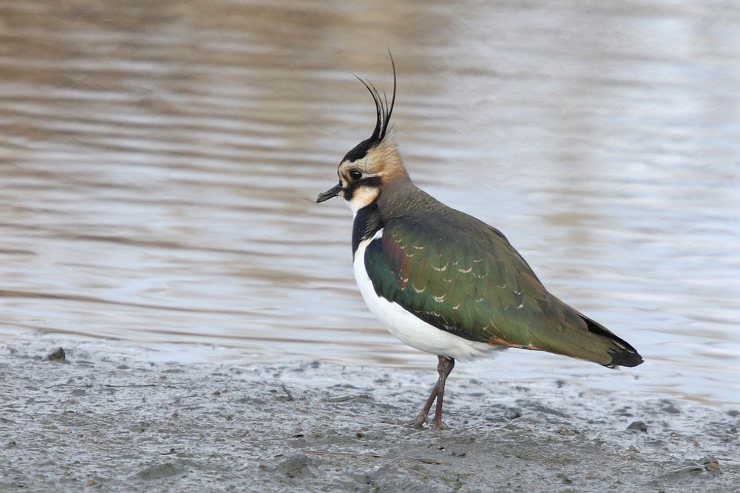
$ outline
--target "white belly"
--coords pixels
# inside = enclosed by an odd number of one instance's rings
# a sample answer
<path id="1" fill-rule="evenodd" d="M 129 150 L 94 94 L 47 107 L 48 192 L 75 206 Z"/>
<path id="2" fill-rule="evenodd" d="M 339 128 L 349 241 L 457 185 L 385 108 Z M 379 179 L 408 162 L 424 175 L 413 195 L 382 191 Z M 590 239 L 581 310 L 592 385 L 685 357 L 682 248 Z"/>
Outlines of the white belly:
<path id="1" fill-rule="evenodd" d="M 437 328 L 418 318 L 413 314 L 394 302 L 390 302 L 377 295 L 365 268 L 364 257 L 367 246 L 372 240 L 382 237 L 382 229 L 377 232 L 373 238 L 361 242 L 355 254 L 353 267 L 356 281 L 363 298 L 369 309 L 382 324 L 388 330 L 406 344 L 425 352 L 449 357 L 457 360 L 466 361 L 483 355 L 498 347 L 480 342 L 470 341 Z"/>

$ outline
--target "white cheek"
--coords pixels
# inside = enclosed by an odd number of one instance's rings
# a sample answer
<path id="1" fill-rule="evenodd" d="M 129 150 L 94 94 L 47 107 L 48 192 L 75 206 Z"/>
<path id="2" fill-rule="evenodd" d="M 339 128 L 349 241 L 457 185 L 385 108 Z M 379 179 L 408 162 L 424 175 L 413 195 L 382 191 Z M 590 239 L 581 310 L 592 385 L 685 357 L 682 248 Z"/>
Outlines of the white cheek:
<path id="1" fill-rule="evenodd" d="M 361 209 L 367 205 L 364 201 L 360 199 L 359 195 L 361 190 L 357 189 L 352 199 L 349 201 L 347 203 L 353 214 L 353 219 L 355 215 L 356 217 L 357 212 Z"/>
<path id="2" fill-rule="evenodd" d="M 352 199 L 348 201 L 348 205 L 355 216 L 359 210 L 374 202 L 377 197 L 379 192 L 377 188 L 363 187 L 355 190 Z"/>

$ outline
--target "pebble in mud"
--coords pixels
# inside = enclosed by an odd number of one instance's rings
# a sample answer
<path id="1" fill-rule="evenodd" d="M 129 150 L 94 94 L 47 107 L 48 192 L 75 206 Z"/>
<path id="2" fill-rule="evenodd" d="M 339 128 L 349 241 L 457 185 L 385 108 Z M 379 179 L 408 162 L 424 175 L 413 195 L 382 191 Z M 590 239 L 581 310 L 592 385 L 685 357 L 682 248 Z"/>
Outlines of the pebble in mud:
<path id="1" fill-rule="evenodd" d="M 711 473 L 718 474 L 720 470 L 719 462 L 717 458 L 713 456 L 708 456 L 701 459 L 700 461 L 706 470 Z"/>
<path id="2" fill-rule="evenodd" d="M 165 462 L 167 463 L 156 464 L 148 466 L 143 469 L 136 474 L 136 478 L 148 481 L 153 481 L 184 474 L 188 472 L 182 464 L 170 462 Z"/>
<path id="3" fill-rule="evenodd" d="M 507 408 L 504 412 L 504 417 L 509 420 L 517 419 L 518 418 L 522 416 L 522 413 L 520 409 L 516 408 Z"/>
<path id="4" fill-rule="evenodd" d="M 54 361 L 66 361 L 66 355 L 64 349 L 60 346 L 53 351 L 48 354 L 47 356 L 47 360 Z"/>
<path id="5" fill-rule="evenodd" d="M 661 401 L 663 405 L 662 404 L 661 410 L 663 413 L 670 414 L 680 414 L 681 411 L 677 408 L 675 404 L 669 400 L 663 400 Z"/>
<path id="6" fill-rule="evenodd" d="M 634 421 L 628 425 L 627 430 L 633 431 L 646 432 L 647 432 L 648 428 L 646 423 L 642 421 Z"/>
<path id="7" fill-rule="evenodd" d="M 292 479 L 307 476 L 315 476 L 314 470 L 317 464 L 317 460 L 302 454 L 296 454 L 288 457 L 280 462 L 275 468 L 275 472 L 279 473 Z"/>

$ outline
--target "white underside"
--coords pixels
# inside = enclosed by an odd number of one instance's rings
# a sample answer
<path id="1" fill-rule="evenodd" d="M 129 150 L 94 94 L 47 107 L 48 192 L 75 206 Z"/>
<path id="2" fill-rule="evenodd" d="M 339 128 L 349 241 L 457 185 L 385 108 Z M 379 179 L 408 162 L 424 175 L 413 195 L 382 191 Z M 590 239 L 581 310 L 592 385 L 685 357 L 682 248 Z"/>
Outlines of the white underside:
<path id="1" fill-rule="evenodd" d="M 353 267 L 356 281 L 365 302 L 369 309 L 384 326 L 391 333 L 405 343 L 424 352 L 445 356 L 463 361 L 471 360 L 499 348 L 485 343 L 468 340 L 439 329 L 418 318 L 413 314 L 394 302 L 390 302 L 377 295 L 365 268 L 364 256 L 367 246 L 372 240 L 382 237 L 382 229 L 377 232 L 373 238 L 361 242 L 355 254 Z"/>

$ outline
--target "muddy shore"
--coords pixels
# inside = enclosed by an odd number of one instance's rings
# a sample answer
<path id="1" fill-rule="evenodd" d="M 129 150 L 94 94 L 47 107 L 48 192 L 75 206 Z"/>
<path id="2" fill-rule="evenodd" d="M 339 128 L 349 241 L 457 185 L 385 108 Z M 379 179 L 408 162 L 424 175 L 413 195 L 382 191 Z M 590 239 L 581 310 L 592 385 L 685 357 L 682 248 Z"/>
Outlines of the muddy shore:
<path id="1" fill-rule="evenodd" d="M 733 492 L 740 486 L 740 412 L 735 409 L 720 409 L 682 400 L 615 394 L 562 378 L 546 377 L 540 382 L 502 382 L 450 377 L 446 407 L 447 431 L 415 430 L 404 425 L 417 413 L 435 377 L 431 363 L 429 371 L 352 367 L 309 361 L 273 365 L 261 363 L 252 365 L 158 363 L 123 352 L 83 342 L 32 338 L 17 340 L 0 347 L 0 491 L 276 491 L 456 491 L 589 492 L 594 491 Z M 52 352 L 61 345 L 65 354 Z"/>

